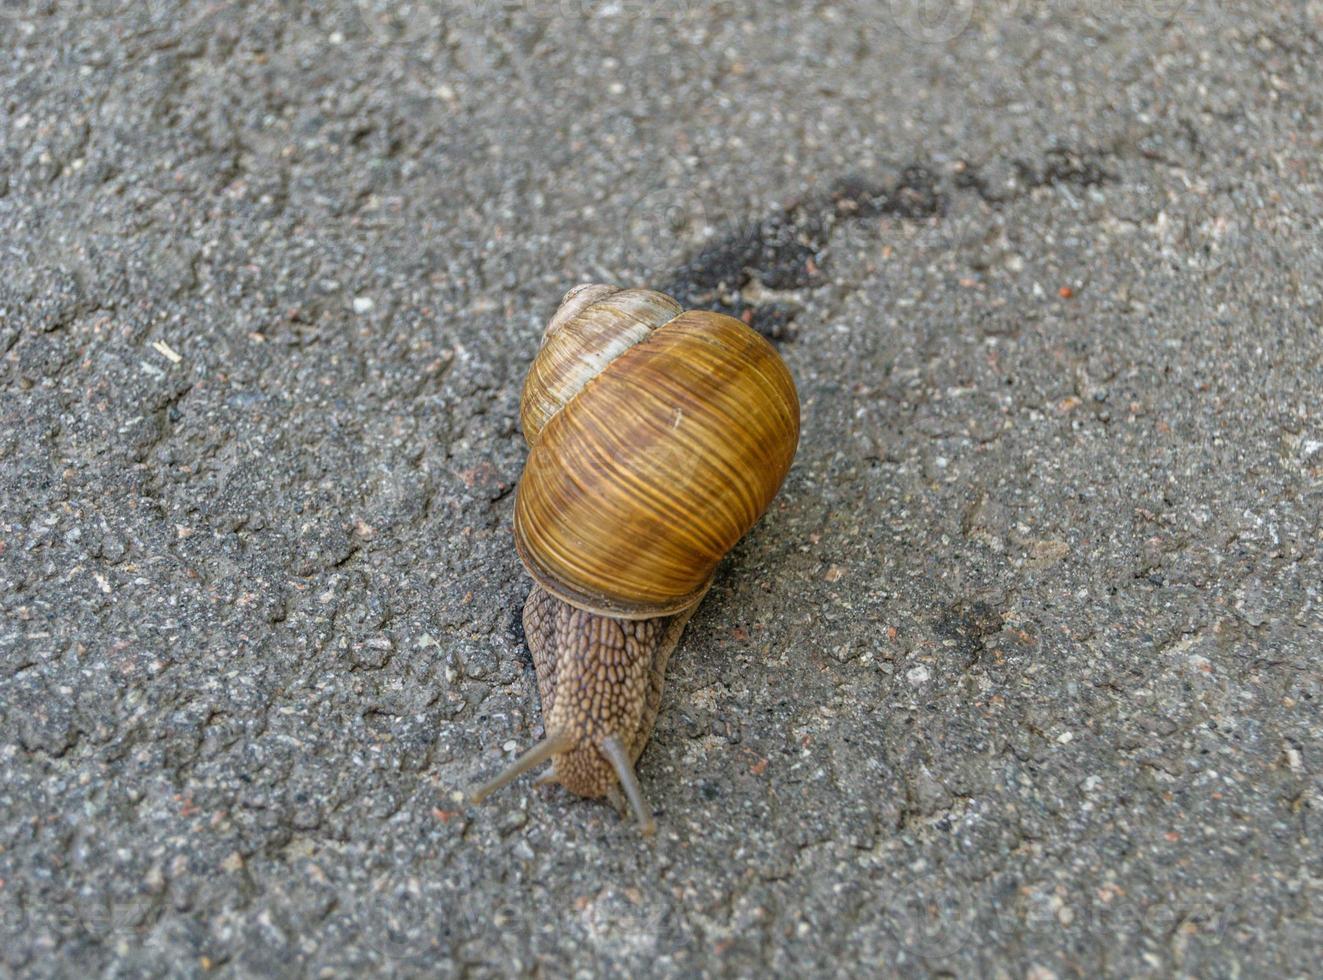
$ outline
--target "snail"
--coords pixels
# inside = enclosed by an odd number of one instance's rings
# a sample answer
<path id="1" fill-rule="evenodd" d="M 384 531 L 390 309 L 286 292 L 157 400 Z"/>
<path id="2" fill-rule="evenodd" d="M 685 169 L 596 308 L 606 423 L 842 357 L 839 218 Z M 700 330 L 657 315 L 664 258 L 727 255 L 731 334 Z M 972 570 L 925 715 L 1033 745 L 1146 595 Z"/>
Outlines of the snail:
<path id="1" fill-rule="evenodd" d="M 785 478 L 799 443 L 799 401 L 792 377 L 774 347 L 741 321 L 720 313 L 684 309 L 676 300 L 660 292 L 583 283 L 568 292 L 547 327 L 523 389 L 519 417 L 530 452 L 516 491 L 513 525 L 517 553 L 534 583 L 523 610 L 523 623 L 537 678 L 546 736 L 496 777 L 470 794 L 475 803 L 546 761 L 552 766 L 537 784 L 557 783 L 583 797 L 608 799 L 624 817 L 631 809 L 645 835 L 656 827 L 633 768 L 656 722 L 667 661 L 711 582 L 718 562 L 764 513 Z"/>

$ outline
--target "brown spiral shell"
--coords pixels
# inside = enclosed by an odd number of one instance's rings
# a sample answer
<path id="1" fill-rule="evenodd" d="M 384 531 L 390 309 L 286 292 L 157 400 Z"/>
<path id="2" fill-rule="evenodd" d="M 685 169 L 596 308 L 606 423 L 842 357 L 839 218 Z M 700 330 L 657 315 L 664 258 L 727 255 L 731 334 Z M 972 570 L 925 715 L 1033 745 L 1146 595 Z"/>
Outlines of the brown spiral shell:
<path id="1" fill-rule="evenodd" d="M 648 290 L 586 284 L 569 291 L 549 325 L 522 392 L 521 423 L 531 450 L 516 495 L 514 527 L 517 550 L 532 577 L 546 590 L 580 608 L 620 618 L 648 618 L 683 610 L 701 598 L 719 561 L 762 515 L 784 480 L 799 442 L 799 404 L 793 380 L 775 348 L 741 321 L 717 312 L 686 311 L 669 296 Z"/>

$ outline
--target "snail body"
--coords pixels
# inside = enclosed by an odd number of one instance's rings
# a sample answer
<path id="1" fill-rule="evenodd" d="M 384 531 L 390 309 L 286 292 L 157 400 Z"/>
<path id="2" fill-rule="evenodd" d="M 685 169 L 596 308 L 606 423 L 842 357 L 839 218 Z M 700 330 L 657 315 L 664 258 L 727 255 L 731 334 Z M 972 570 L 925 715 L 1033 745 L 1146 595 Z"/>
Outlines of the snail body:
<path id="1" fill-rule="evenodd" d="M 769 343 L 739 320 L 714 312 L 684 310 L 674 299 L 655 291 L 587 284 L 572 288 L 549 324 L 523 389 L 520 416 L 530 453 L 515 496 L 514 537 L 518 553 L 535 584 L 524 606 L 523 621 L 538 680 L 547 737 L 474 795 L 475 802 L 546 760 L 553 766 L 541 782 L 559 782 L 574 793 L 632 807 L 645 833 L 654 826 L 633 769 L 658 715 L 666 662 L 706 591 L 720 560 L 763 514 L 789 470 L 798 443 L 800 406 L 790 373 Z"/>

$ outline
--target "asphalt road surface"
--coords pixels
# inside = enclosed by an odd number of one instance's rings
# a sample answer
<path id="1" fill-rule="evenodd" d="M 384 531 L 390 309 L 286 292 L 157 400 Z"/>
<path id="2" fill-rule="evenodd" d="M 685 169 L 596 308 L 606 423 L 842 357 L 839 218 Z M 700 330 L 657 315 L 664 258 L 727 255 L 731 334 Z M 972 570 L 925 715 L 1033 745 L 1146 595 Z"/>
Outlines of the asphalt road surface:
<path id="1" fill-rule="evenodd" d="M 0 6 L 0 973 L 31 976 L 654 975 L 1254 976 L 1317 975 L 1323 919 L 1323 586 L 1323 3 L 1208 0 L 729 3 L 694 0 L 472 0 L 452 5 L 4 2 Z M 516 422 L 522 376 L 561 293 L 581 280 L 667 288 L 689 304 L 731 310 L 775 340 L 801 388 L 804 434 L 795 467 L 768 515 L 727 559 L 671 664 L 661 717 L 639 769 L 659 826 L 647 841 L 606 806 L 518 783 L 478 808 L 461 796 L 540 734 L 536 692 L 517 614 L 529 586 L 510 541 L 511 502 L 525 451 Z"/>

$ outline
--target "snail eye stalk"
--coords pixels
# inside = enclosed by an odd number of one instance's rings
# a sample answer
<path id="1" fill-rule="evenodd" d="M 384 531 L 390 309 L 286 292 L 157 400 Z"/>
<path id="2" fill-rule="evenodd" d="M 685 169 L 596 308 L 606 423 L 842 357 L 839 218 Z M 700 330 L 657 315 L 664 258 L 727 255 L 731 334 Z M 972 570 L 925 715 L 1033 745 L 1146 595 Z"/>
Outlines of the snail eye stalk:
<path id="1" fill-rule="evenodd" d="M 650 809 L 646 804 L 631 760 L 628 753 L 617 738 L 611 736 L 602 740 L 598 748 L 612 765 L 639 822 L 641 834 L 651 836 L 655 830 L 655 823 Z"/>
<path id="2" fill-rule="evenodd" d="M 504 787 L 521 775 L 535 768 L 555 755 L 568 750 L 572 745 L 572 740 L 568 735 L 558 734 L 546 738 L 523 753 L 513 764 L 493 779 L 470 792 L 470 798 L 473 803 L 480 803 L 493 793 Z"/>

